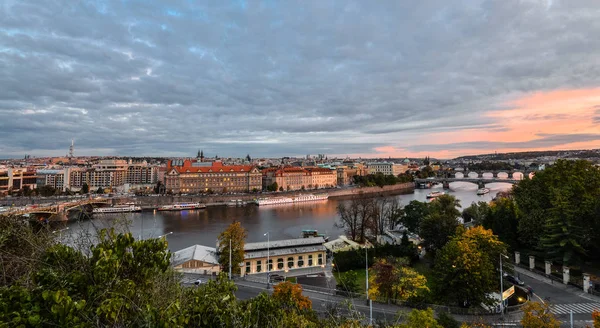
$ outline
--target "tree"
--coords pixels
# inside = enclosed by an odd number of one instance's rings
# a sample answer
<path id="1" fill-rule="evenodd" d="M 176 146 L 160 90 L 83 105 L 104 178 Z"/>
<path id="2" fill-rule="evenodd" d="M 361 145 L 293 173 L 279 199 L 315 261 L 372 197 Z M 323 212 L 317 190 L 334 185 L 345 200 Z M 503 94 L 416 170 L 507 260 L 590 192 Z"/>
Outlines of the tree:
<path id="1" fill-rule="evenodd" d="M 98 194 L 103 194 L 104 192 L 104 188 L 100 187 L 99 186 L 96 192 Z"/>
<path id="2" fill-rule="evenodd" d="M 482 225 L 484 220 L 487 218 L 490 209 L 488 203 L 483 201 L 479 201 L 481 202 L 473 203 L 468 207 L 464 209 L 461 215 L 464 222 L 472 222 L 476 225 Z"/>
<path id="3" fill-rule="evenodd" d="M 525 328 L 560 328 L 560 322 L 556 318 L 551 312 L 548 304 L 530 301 L 525 304 L 522 308 L 523 314 L 521 321 L 522 326 Z"/>
<path id="4" fill-rule="evenodd" d="M 491 202 L 491 203 L 488 207 L 487 213 L 482 222 L 483 227 L 487 229 L 491 229 L 495 234 L 499 236 L 500 240 L 506 243 L 514 249 L 518 249 L 519 244 L 518 237 L 518 214 L 516 206 L 513 200 L 509 198 L 501 197 Z"/>
<path id="5" fill-rule="evenodd" d="M 38 188 L 37 189 L 40 195 L 44 197 L 48 197 L 54 195 L 57 191 L 56 189 L 49 185 L 43 185 Z"/>
<path id="6" fill-rule="evenodd" d="M 408 231 L 412 233 L 419 233 L 419 227 L 423 219 L 428 215 L 429 211 L 429 204 L 424 202 L 414 200 L 405 205 L 403 210 L 403 214 L 401 218 L 401 222 Z"/>
<path id="7" fill-rule="evenodd" d="M 388 258 L 381 258 L 374 263 L 371 269 L 372 273 L 369 277 L 370 288 L 368 293 L 374 298 L 382 298 L 387 301 L 391 299 L 394 300 L 405 301 L 416 296 L 421 292 L 430 291 L 426 285 L 427 281 L 426 278 L 407 266 L 408 262 L 406 259 Z"/>
<path id="8" fill-rule="evenodd" d="M 338 209 L 339 219 L 334 226 L 344 229 L 351 240 L 362 243 L 365 239 L 368 227 L 373 220 L 376 210 L 375 202 L 373 198 L 369 198 L 361 194 L 354 197 L 348 202 L 343 202 L 339 203 L 337 209 Z"/>
<path id="9" fill-rule="evenodd" d="M 438 322 L 435 318 L 433 310 L 429 308 L 425 310 L 420 310 L 414 309 L 410 312 L 405 323 L 399 325 L 400 328 L 444 328 Z"/>
<path id="10" fill-rule="evenodd" d="M 460 211 L 456 207 L 460 207 L 460 203 L 454 196 L 448 195 L 443 195 L 433 200 L 429 205 L 429 209 L 428 214 L 421 223 L 419 233 L 420 237 L 424 239 L 423 244 L 426 249 L 433 253 L 443 247 L 453 235 L 459 224 L 457 219 L 460 215 Z"/>
<path id="11" fill-rule="evenodd" d="M 159 194 L 164 193 L 164 190 L 165 188 L 162 182 L 163 181 L 158 181 L 155 186 L 154 188 L 154 192 L 155 194 Z"/>
<path id="12" fill-rule="evenodd" d="M 459 226 L 456 234 L 436 255 L 434 263 L 434 275 L 436 279 L 436 295 L 444 301 L 462 306 L 466 304 L 477 304 L 490 301 L 486 295 L 497 289 L 496 267 L 500 254 L 505 252 L 506 246 L 491 231 L 479 226 L 467 230 Z"/>
<path id="13" fill-rule="evenodd" d="M 358 281 L 358 277 L 356 271 L 347 271 L 349 272 L 340 273 L 336 280 L 336 289 L 348 292 L 354 293 L 359 291 Z"/>
<path id="14" fill-rule="evenodd" d="M 82 186 L 81 191 L 84 195 L 85 194 L 89 193 L 89 187 L 87 183 L 85 181 Z"/>
<path id="15" fill-rule="evenodd" d="M 247 236 L 247 232 L 241 225 L 240 221 L 235 221 L 228 226 L 218 237 L 218 261 L 223 271 L 227 272 L 229 269 L 229 250 L 231 244 L 231 261 L 232 273 L 240 274 L 240 265 L 244 260 L 244 250 L 245 240 Z"/>
<path id="16" fill-rule="evenodd" d="M 600 328 L 600 311 L 596 310 L 594 310 L 592 314 L 593 324 L 593 328 Z"/>
<path id="17" fill-rule="evenodd" d="M 280 188 L 279 186 L 279 191 L 281 192 L 285 191 L 284 190 L 282 185 Z M 288 191 L 290 189 L 288 185 Z"/>
<path id="18" fill-rule="evenodd" d="M 309 309 L 313 306 L 311 300 L 307 297 L 302 295 L 302 289 L 301 285 L 292 283 L 288 281 L 286 281 L 275 285 L 273 294 L 273 298 L 277 301 L 282 305 L 284 309 L 291 309 L 304 310 Z"/>
<path id="19" fill-rule="evenodd" d="M 459 328 L 461 327 L 461 323 L 455 319 L 452 315 L 446 312 L 440 312 L 438 316 L 437 321 L 442 327 L 447 328 Z"/>

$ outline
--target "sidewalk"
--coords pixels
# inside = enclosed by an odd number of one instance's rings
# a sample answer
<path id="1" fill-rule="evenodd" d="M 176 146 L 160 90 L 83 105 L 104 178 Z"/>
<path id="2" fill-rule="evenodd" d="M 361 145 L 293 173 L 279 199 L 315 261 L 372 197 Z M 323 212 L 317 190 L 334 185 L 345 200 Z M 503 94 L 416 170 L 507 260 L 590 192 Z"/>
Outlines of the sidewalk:
<path id="1" fill-rule="evenodd" d="M 566 285 L 560 282 L 555 281 L 545 276 L 517 266 L 514 266 L 514 271 L 520 274 L 527 276 L 531 278 L 545 283 L 554 287 L 565 291 L 582 298 L 592 302 L 600 303 L 600 297 L 589 293 L 584 293 L 582 289 L 570 285 Z"/>

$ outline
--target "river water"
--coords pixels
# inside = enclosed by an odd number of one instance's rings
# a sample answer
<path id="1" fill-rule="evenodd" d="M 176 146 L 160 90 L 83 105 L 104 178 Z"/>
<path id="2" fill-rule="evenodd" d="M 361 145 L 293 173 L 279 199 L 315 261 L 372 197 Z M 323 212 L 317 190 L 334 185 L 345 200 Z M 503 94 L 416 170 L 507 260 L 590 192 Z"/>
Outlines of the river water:
<path id="1" fill-rule="evenodd" d="M 218 234 L 222 231 L 231 223 L 238 219 L 248 232 L 247 242 L 266 241 L 265 233 L 269 231 L 271 240 L 297 238 L 303 229 L 316 229 L 320 232 L 335 238 L 344 233 L 334 225 L 338 217 L 336 208 L 339 203 L 347 200 L 328 200 L 319 202 L 268 206 L 262 207 L 251 205 L 240 207 L 229 207 L 223 206 L 211 207 L 201 210 L 194 210 L 178 212 L 145 212 L 135 213 L 94 215 L 94 219 L 85 221 L 68 223 L 69 230 L 63 232 L 65 238 L 81 232 L 96 228 L 107 227 L 116 223 L 125 221 L 129 222 L 128 228 L 136 238 L 145 238 L 156 237 L 171 232 L 167 237 L 170 250 L 175 251 L 196 244 L 211 246 L 215 245 Z M 481 196 L 476 195 L 477 186 L 471 183 L 453 182 L 450 187 L 449 193 L 459 199 L 463 208 L 468 207 L 472 202 L 483 201 L 489 202 L 498 192 L 510 189 L 512 185 L 504 183 L 491 183 L 486 186 L 492 192 Z M 404 206 L 412 200 L 426 201 L 426 195 L 433 190 L 442 190 L 440 185 L 431 189 L 415 189 L 414 193 L 392 196 L 398 198 Z"/>

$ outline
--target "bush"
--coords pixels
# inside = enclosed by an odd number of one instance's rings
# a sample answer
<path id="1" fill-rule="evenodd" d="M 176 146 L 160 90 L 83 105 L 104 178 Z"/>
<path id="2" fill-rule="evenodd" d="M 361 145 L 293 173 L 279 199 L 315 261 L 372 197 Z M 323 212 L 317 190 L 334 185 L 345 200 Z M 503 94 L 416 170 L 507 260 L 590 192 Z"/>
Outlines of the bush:
<path id="1" fill-rule="evenodd" d="M 446 312 L 441 312 L 438 316 L 437 320 L 439 324 L 445 328 L 460 328 L 461 324 L 459 321 L 458 321 L 451 315 Z"/>

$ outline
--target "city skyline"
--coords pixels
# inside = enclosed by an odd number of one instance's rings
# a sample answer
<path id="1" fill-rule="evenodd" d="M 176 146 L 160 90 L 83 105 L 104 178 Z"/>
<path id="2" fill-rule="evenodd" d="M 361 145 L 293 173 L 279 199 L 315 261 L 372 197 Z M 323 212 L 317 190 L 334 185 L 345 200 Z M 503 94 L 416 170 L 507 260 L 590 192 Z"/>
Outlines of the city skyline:
<path id="1" fill-rule="evenodd" d="M 600 79 L 598 75 L 600 17 L 595 0 L 572 2 L 549 0 L 514 3 L 495 1 L 470 1 L 449 5 L 442 1 L 369 3 L 365 2 L 264 2 L 240 1 L 191 4 L 186 1 L 155 1 L 136 3 L 119 1 L 65 2 L 7 1 L 0 6 L 0 158 L 30 156 L 64 156 L 74 138 L 76 155 L 193 157 L 199 147 L 209 154 L 227 156 L 277 157 L 324 153 L 331 157 L 395 158 L 428 156 L 445 159 L 465 155 L 536 150 L 557 150 L 600 148 Z"/>

